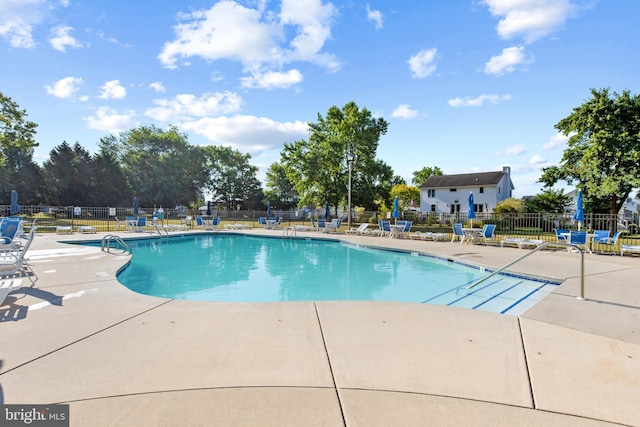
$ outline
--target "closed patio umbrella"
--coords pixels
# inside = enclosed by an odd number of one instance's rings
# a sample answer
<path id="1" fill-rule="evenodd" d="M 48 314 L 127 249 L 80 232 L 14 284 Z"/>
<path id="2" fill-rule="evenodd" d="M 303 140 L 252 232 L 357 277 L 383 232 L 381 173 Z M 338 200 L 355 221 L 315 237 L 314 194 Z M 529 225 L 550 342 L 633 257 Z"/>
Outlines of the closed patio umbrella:
<path id="1" fill-rule="evenodd" d="M 583 198 L 583 195 L 582 190 L 578 190 L 576 201 L 576 210 L 573 216 L 573 219 L 578 222 L 578 230 L 582 229 L 581 228 L 582 222 L 584 222 Z"/>
<path id="2" fill-rule="evenodd" d="M 207 207 L 206 214 L 207 216 L 211 216 L 211 201 L 208 201 L 207 203 Z"/>
<path id="3" fill-rule="evenodd" d="M 271 215 L 271 207 L 270 200 L 267 205 L 267 214 L 266 212 L 267 217 L 270 217 Z"/>
<path id="4" fill-rule="evenodd" d="M 470 192 L 468 199 L 468 205 L 469 203 L 467 216 L 471 221 L 471 227 L 473 227 L 473 220 L 476 216 L 475 214 L 474 201 L 474 197 L 472 192 Z"/>
<path id="5" fill-rule="evenodd" d="M 399 219 L 399 201 L 397 195 L 394 200 L 394 206 L 392 214 L 392 216 L 396 221 L 397 222 L 398 217 Z"/>
<path id="6" fill-rule="evenodd" d="M 16 190 L 12 190 L 11 193 L 10 215 L 14 215 L 19 213 L 20 211 L 20 207 L 17 202 L 18 202 L 18 194 Z"/>
<path id="7" fill-rule="evenodd" d="M 139 201 L 137 197 L 138 196 L 134 196 L 133 201 L 133 211 L 134 215 L 138 215 L 139 211 Z"/>
<path id="8" fill-rule="evenodd" d="M 329 203 L 327 200 L 325 203 L 325 212 L 324 217 L 326 220 L 329 216 Z"/>

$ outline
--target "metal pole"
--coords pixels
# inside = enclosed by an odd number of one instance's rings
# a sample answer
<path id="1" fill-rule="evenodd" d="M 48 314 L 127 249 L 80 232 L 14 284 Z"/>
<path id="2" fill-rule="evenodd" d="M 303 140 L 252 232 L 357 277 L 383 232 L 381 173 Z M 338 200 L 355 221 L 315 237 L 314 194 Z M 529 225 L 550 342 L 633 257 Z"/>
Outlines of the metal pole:
<path id="1" fill-rule="evenodd" d="M 349 172 L 348 179 L 349 180 L 348 187 L 348 223 L 347 221 L 348 228 L 346 229 L 350 230 L 351 228 L 351 200 L 352 184 L 351 179 L 352 181 L 352 167 L 353 157 L 350 153 L 347 158 L 348 166 L 348 174 Z"/>

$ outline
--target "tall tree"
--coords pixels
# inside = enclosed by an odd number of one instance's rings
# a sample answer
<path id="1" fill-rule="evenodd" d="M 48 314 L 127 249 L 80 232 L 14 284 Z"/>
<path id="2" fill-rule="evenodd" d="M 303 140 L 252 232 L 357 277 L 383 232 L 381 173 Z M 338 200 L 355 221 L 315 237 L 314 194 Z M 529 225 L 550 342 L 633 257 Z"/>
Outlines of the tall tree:
<path id="1" fill-rule="evenodd" d="M 50 203 L 62 206 L 92 206 L 96 204 L 94 198 L 95 193 L 94 189 L 95 177 L 92 157 L 90 153 L 77 142 L 71 147 L 67 142 L 63 143 L 51 150 L 49 158 L 43 165 Z"/>
<path id="2" fill-rule="evenodd" d="M 560 180 L 564 180 L 570 184 L 577 181 L 579 188 L 583 189 L 587 197 L 605 199 L 609 201 L 610 214 L 617 214 L 632 190 L 640 186 L 640 97 L 627 91 L 610 94 L 609 89 L 596 90 L 592 88 L 591 93 L 592 97 L 573 110 L 571 114 L 557 123 L 555 127 L 565 135 L 570 137 L 559 166 L 544 168 L 539 182 L 543 182 L 546 186 L 551 186 Z M 612 229 L 616 226 L 612 221 Z"/>
<path id="3" fill-rule="evenodd" d="M 201 198 L 201 190 L 207 180 L 203 150 L 189 144 L 186 134 L 180 133 L 177 128 L 173 126 L 164 131 L 154 126 L 142 126 L 120 134 L 118 153 L 123 172 L 128 177 L 132 192 L 129 198 L 135 193 L 138 197 L 142 206 L 149 206 L 154 205 L 165 206 L 186 205 Z"/>
<path id="4" fill-rule="evenodd" d="M 38 146 L 35 137 L 37 124 L 31 121 L 26 120 L 27 115 L 26 110 L 20 109 L 19 105 L 0 91 L 0 199 L 8 202 L 12 189 L 18 190 L 22 204 L 35 204 L 42 201 L 43 182 L 40 168 L 33 160 L 34 149 Z"/>
<path id="5" fill-rule="evenodd" d="M 374 118 L 366 108 L 361 109 L 353 102 L 349 102 L 341 109 L 333 105 L 328 111 L 326 117 L 318 114 L 317 122 L 309 124 L 310 136 L 308 141 L 303 140 L 286 144 L 281 154 L 282 162 L 288 177 L 301 197 L 300 203 L 308 205 L 323 205 L 326 201 L 333 206 L 346 205 L 349 169 L 350 162 L 352 170 L 352 194 L 354 205 L 373 205 L 375 198 L 369 193 L 361 193 L 360 189 L 364 188 L 364 182 L 371 179 L 373 173 L 374 179 L 388 179 L 376 157 L 376 153 L 380 137 L 386 133 L 388 125 L 383 118 Z"/>
<path id="6" fill-rule="evenodd" d="M 390 196 L 393 198 L 398 197 L 402 208 L 405 208 L 409 206 L 412 200 L 419 205 L 419 201 L 420 191 L 417 187 L 413 186 L 408 186 L 404 184 L 399 184 L 394 186 L 391 190 Z"/>
<path id="7" fill-rule="evenodd" d="M 564 213 L 571 203 L 571 197 L 565 194 L 563 190 L 561 189 L 556 190 L 551 188 L 546 188 L 540 193 L 531 198 L 524 200 L 527 212 L 536 213 L 542 213 L 546 212 L 553 213 Z"/>
<path id="8" fill-rule="evenodd" d="M 287 209 L 294 208 L 298 205 L 300 198 L 293 185 L 286 174 L 285 168 L 280 163 L 273 163 L 266 172 L 266 189 L 264 192 L 265 199 L 273 206 L 277 206 L 283 209 Z"/>
<path id="9" fill-rule="evenodd" d="M 257 177 L 258 168 L 249 163 L 251 156 L 240 152 L 229 147 L 219 146 L 208 146 L 203 148 L 206 158 L 206 164 L 210 175 L 206 186 L 213 196 L 215 202 L 223 204 L 228 209 L 235 209 L 240 205 L 247 208 L 249 203 L 253 204 L 257 193 L 261 192 L 261 185 Z"/>
<path id="10" fill-rule="evenodd" d="M 412 184 L 419 187 L 421 185 L 431 176 L 442 176 L 443 172 L 438 166 L 434 166 L 432 167 L 423 167 L 421 170 L 413 172 Z"/>
<path id="11" fill-rule="evenodd" d="M 118 143 L 115 136 L 110 135 L 100 139 L 98 145 L 99 151 L 94 157 L 95 190 L 96 196 L 96 204 L 99 206 L 128 206 L 132 200 L 132 191 L 125 175 L 118 162 Z"/>

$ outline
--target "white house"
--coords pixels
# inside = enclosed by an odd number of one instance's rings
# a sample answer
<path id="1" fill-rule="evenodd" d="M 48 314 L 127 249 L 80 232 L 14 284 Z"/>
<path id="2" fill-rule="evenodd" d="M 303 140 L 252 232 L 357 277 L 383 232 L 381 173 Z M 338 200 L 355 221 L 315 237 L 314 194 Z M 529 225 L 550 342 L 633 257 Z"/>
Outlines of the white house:
<path id="1" fill-rule="evenodd" d="M 514 188 L 510 174 L 511 170 L 509 166 L 505 166 L 502 171 L 436 176 L 431 176 L 419 187 L 421 192 L 420 207 L 421 212 L 454 213 L 467 210 L 469 193 L 474 195 L 474 208 L 477 213 L 486 212 L 491 212 L 499 202 L 511 197 Z"/>

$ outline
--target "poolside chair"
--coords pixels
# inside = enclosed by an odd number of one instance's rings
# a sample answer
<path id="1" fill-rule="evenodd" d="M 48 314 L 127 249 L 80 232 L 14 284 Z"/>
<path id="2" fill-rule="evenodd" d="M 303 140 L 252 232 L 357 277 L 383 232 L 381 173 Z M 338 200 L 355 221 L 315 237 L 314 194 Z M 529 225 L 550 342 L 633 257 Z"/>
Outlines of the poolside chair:
<path id="1" fill-rule="evenodd" d="M 22 279 L 13 278 L 9 279 L 0 280 L 0 307 L 1 307 L 9 293 L 13 291 L 21 288 L 22 284 Z"/>
<path id="2" fill-rule="evenodd" d="M 568 239 L 569 231 L 566 229 L 555 229 L 556 236 L 557 240 L 557 242 L 563 243 L 567 243 Z"/>
<path id="3" fill-rule="evenodd" d="M 369 225 L 369 223 L 361 223 L 359 227 L 346 230 L 346 233 L 349 234 L 361 235 L 365 234 L 366 231 Z"/>
<path id="4" fill-rule="evenodd" d="M 622 257 L 626 253 L 640 253 L 640 245 L 631 245 L 621 244 L 620 247 L 620 254 Z"/>
<path id="5" fill-rule="evenodd" d="M 148 231 L 146 230 L 147 226 L 147 218 L 145 217 L 138 217 L 136 221 L 135 230 L 139 232 L 142 231 Z"/>
<path id="6" fill-rule="evenodd" d="M 568 243 L 579 247 L 585 251 L 591 252 L 590 251 L 587 245 L 587 235 L 586 231 L 577 231 L 573 230 L 575 231 L 570 231 L 569 236 Z M 572 247 L 567 247 L 567 251 L 570 252 L 575 248 Z"/>
<path id="7" fill-rule="evenodd" d="M 619 232 L 614 233 L 613 237 L 599 238 L 601 239 L 596 240 L 594 236 L 593 245 L 593 249 L 599 252 L 608 252 L 613 253 L 617 252 L 616 248 L 618 239 L 623 232 L 617 231 Z"/>
<path id="8" fill-rule="evenodd" d="M 212 219 L 212 229 L 215 230 L 220 226 L 221 220 L 219 217 L 216 217 Z"/>
<path id="9" fill-rule="evenodd" d="M 342 219 L 340 218 L 336 218 L 338 219 L 332 219 L 330 223 L 325 225 L 324 233 L 336 232 L 338 231 L 341 225 Z"/>
<path id="10" fill-rule="evenodd" d="M 409 220 L 405 220 L 407 221 L 404 221 L 404 227 L 400 232 L 401 237 L 405 238 L 409 238 L 410 237 L 410 233 L 412 226 L 413 221 Z"/>
<path id="11" fill-rule="evenodd" d="M 25 256 L 35 236 L 35 232 L 38 227 L 36 226 L 31 229 L 25 245 L 16 250 L 2 252 L 0 255 L 0 277 L 5 278 L 13 277 L 18 274 L 23 274 L 27 276 L 32 283 L 34 283 L 33 276 L 35 275 L 28 265 Z"/>
<path id="12" fill-rule="evenodd" d="M 16 218 L 12 218 L 2 218 L 0 221 L 0 251 L 11 250 L 18 249 L 21 244 L 20 235 L 21 237 L 22 220 Z"/>
<path id="13" fill-rule="evenodd" d="M 460 239 L 460 244 L 464 243 L 466 236 L 463 230 L 462 223 L 453 223 L 452 225 L 453 233 L 451 241 L 452 244 L 456 239 Z"/>
<path id="14" fill-rule="evenodd" d="M 320 230 L 324 231 L 326 224 L 326 219 L 322 218 L 318 218 L 317 221 L 317 230 L 320 231 Z"/>
<path id="15" fill-rule="evenodd" d="M 597 243 L 601 241 L 605 241 L 605 242 L 609 240 L 609 230 L 594 230 L 593 235 L 592 242 Z"/>
<path id="16" fill-rule="evenodd" d="M 380 237 L 388 236 L 391 237 L 393 232 L 391 228 L 391 224 L 389 220 L 379 220 L 380 232 Z"/>
<path id="17" fill-rule="evenodd" d="M 488 244 L 490 241 L 497 245 L 497 240 L 495 235 L 495 231 L 496 225 L 494 224 L 485 224 L 481 232 L 474 236 L 474 242 L 477 240 L 481 240 L 484 244 Z"/>

